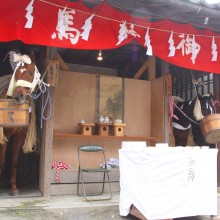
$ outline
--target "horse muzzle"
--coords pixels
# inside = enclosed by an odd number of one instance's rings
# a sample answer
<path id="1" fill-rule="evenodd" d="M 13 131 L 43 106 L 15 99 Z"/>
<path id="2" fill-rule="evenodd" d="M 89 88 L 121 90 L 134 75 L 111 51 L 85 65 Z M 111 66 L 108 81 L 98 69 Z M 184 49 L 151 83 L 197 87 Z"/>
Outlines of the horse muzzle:
<path id="1" fill-rule="evenodd" d="M 16 97 L 13 97 L 14 100 L 16 104 L 24 104 L 26 100 L 26 95 L 20 92 L 19 92 Z"/>

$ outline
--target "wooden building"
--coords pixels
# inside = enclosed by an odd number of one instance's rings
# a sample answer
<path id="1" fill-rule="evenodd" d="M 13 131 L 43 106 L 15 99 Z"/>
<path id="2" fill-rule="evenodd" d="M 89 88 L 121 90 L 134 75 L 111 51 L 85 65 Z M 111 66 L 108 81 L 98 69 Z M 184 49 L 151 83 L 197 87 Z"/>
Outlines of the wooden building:
<path id="1" fill-rule="evenodd" d="M 146 141 L 149 146 L 159 142 L 169 142 L 169 107 L 168 98 L 172 93 L 172 81 L 176 83 L 179 79 L 181 85 L 187 77 L 179 77 L 180 67 L 173 72 L 170 63 L 176 63 L 166 55 L 166 62 L 160 52 L 157 56 L 146 56 L 146 48 L 136 42 L 137 38 L 117 48 L 101 48 L 91 49 L 71 48 L 62 44 L 53 46 L 50 39 L 48 45 L 42 46 L 33 43 L 25 44 L 20 41 L 13 41 L 22 39 L 12 37 L 7 39 L 1 39 L 1 59 L 11 49 L 23 49 L 27 47 L 34 49 L 38 55 L 37 66 L 42 74 L 47 70 L 46 79 L 51 84 L 50 89 L 51 106 L 47 106 L 47 114 L 52 113 L 51 118 L 43 122 L 43 128 L 39 130 L 40 149 L 39 173 L 39 191 L 45 196 L 68 194 L 76 194 L 77 168 L 78 164 L 77 157 L 77 147 L 82 144 L 97 144 L 104 147 L 108 157 L 118 158 L 118 150 L 121 146 L 122 141 Z M 219 17 L 219 7 L 210 8 L 202 4 L 198 5 L 194 4 L 189 1 L 172 1 L 150 0 L 139 1 L 129 0 L 120 0 L 121 3 L 130 7 L 128 12 L 140 16 L 145 16 L 152 22 L 167 20 L 174 21 L 177 28 L 183 24 L 190 24 L 198 31 L 211 29 L 216 37 L 216 41 L 219 46 L 219 25 L 213 21 Z M 99 116 L 99 104 L 100 80 L 108 77 L 109 82 L 116 80 L 121 80 L 121 94 L 123 98 L 122 119 L 125 124 L 123 136 L 116 136 L 111 133 L 107 135 L 99 135 L 94 127 L 91 135 L 82 135 L 78 123 L 83 119 L 89 123 L 96 123 Z M 71 169 L 61 170 L 59 174 L 60 183 L 56 183 L 56 170 L 52 169 L 52 163 L 62 161 L 71 166 Z M 220 100 L 219 81 L 218 71 L 214 76 L 213 85 L 213 91 L 216 99 Z M 119 191 L 119 174 L 118 169 L 112 169 L 113 190 Z M 85 5 L 91 8 L 103 1 L 84 0 Z M 134 51 L 130 48 L 135 46 L 138 48 L 139 58 L 133 61 L 131 56 Z M 98 62 L 96 58 L 101 49 L 103 56 L 103 62 Z M 204 24 L 205 17 L 209 17 L 208 26 Z M 195 12 L 201 13 L 199 20 Z M 38 110 L 40 113 L 41 103 L 38 103 Z M 211 72 L 216 68 L 213 63 Z M 162 43 L 158 42 L 158 49 Z M 190 62 L 189 70 L 193 66 Z M 141 7 L 146 10 L 137 10 Z M 208 65 L 204 65 L 207 71 Z M 190 19 L 195 20 L 194 24 Z M 1 75 L 6 74 L 1 71 Z"/>

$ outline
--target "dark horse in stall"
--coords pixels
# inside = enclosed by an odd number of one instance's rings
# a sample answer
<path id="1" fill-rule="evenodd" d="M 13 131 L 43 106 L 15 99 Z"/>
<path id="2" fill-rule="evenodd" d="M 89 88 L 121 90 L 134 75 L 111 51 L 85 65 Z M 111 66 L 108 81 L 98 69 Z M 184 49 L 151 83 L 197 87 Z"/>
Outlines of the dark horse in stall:
<path id="1" fill-rule="evenodd" d="M 187 146 L 187 138 L 191 128 L 192 130 L 193 140 L 196 146 L 205 146 L 214 147 L 214 145 L 207 144 L 204 138 L 199 124 L 201 119 L 196 116 L 195 109 L 196 103 L 199 100 L 201 107 L 201 112 L 204 117 L 208 115 L 213 114 L 214 106 L 213 98 L 212 94 L 206 95 L 207 96 L 202 96 L 198 94 L 198 100 L 197 99 L 197 98 L 189 101 L 177 102 L 175 109 L 173 114 L 178 117 L 176 118 L 174 117 L 172 122 L 173 128 L 173 133 L 175 141 L 175 146 Z"/>
<path id="2" fill-rule="evenodd" d="M 26 55 L 20 56 L 20 61 L 18 57 L 18 59 L 16 68 L 12 77 L 9 85 L 2 93 L 0 98 L 5 98 L 11 96 L 12 100 L 14 100 L 16 104 L 22 104 L 27 101 L 30 103 L 30 96 L 34 89 L 36 85 L 38 80 L 40 79 L 40 75 L 35 65 L 34 58 L 34 54 L 32 51 L 29 56 Z M 26 126 L 22 126 L 18 127 L 3 127 L 3 134 L 5 141 L 0 141 L 0 177 L 5 163 L 5 158 L 7 143 L 10 139 L 11 147 L 11 156 L 10 154 L 11 159 L 10 182 L 10 188 L 12 195 L 15 195 L 18 191 L 16 183 L 17 169 L 18 162 L 21 149 L 24 143 L 25 139 L 27 135 L 28 127 Z M 12 86 L 14 82 L 14 87 L 11 87 L 11 91 L 9 91 L 10 85 Z M 14 79 L 12 84 L 12 78 Z M 7 95 L 5 94 L 7 89 Z"/>

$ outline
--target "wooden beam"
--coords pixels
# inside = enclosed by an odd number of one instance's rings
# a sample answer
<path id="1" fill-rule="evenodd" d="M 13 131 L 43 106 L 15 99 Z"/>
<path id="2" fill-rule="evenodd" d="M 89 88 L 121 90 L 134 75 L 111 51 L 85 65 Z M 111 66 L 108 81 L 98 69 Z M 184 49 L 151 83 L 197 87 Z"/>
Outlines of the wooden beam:
<path id="1" fill-rule="evenodd" d="M 58 52 L 57 53 L 56 57 L 59 62 L 60 66 L 62 69 L 63 70 L 68 71 L 69 69 L 69 68 L 64 61 Z"/>
<path id="2" fill-rule="evenodd" d="M 156 58 L 155 56 L 151 56 L 147 59 L 149 59 L 149 63 L 148 74 L 148 80 L 150 80 L 150 81 L 156 78 Z"/>
<path id="3" fill-rule="evenodd" d="M 149 64 L 149 59 L 145 61 L 145 62 L 137 72 L 134 76 L 133 78 L 136 79 L 140 78 L 144 71 L 148 68 Z"/>
<path id="4" fill-rule="evenodd" d="M 163 60 L 161 60 L 161 76 L 170 72 L 169 69 L 169 63 Z"/>
<path id="5" fill-rule="evenodd" d="M 59 64 L 62 70 L 68 71 L 69 69 L 69 68 L 64 61 L 60 55 L 59 52 L 57 52 L 56 48 L 47 47 L 46 54 L 46 65 L 49 65 L 47 64 L 51 61 L 49 60 L 54 60 L 54 59 L 59 61 Z"/>

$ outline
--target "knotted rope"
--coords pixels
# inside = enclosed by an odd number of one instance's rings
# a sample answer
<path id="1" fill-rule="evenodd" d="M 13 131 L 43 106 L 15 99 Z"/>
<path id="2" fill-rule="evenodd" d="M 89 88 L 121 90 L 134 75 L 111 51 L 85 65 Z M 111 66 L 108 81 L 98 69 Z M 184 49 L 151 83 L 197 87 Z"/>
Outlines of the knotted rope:
<path id="1" fill-rule="evenodd" d="M 41 129 L 43 126 L 43 120 L 49 120 L 52 114 L 52 108 L 51 99 L 49 91 L 49 87 L 50 85 L 43 82 L 43 79 L 49 67 L 49 65 L 48 65 L 41 79 L 40 78 L 37 84 L 38 84 L 37 90 L 39 90 L 38 94 L 36 90 L 36 93 L 34 94 L 29 94 L 34 101 L 36 99 L 42 95 L 42 99 L 41 114 Z M 46 117 L 46 108 L 49 103 L 49 111 Z M 46 93 L 46 102 L 44 96 Z"/>
<path id="2" fill-rule="evenodd" d="M 175 103 L 174 101 L 173 104 L 184 116 L 192 122 L 198 125 L 200 124 L 198 123 L 185 114 Z"/>
<path id="3" fill-rule="evenodd" d="M 169 96 L 169 146 L 173 146 L 174 148 L 175 144 L 175 139 L 173 134 L 172 119 L 173 118 L 177 119 L 178 120 L 179 120 L 177 116 L 174 113 L 174 102 L 175 104 L 174 98 L 173 96 Z"/>
<path id="4" fill-rule="evenodd" d="M 31 102 L 31 111 L 32 111 L 30 115 L 30 119 L 28 127 L 28 129 L 24 143 L 23 147 L 22 148 L 24 153 L 30 153 L 36 150 L 37 146 L 37 140 L 36 123 L 36 117 L 35 108 L 35 104 L 32 99 Z"/>
<path id="5" fill-rule="evenodd" d="M 52 169 L 55 169 L 56 171 L 56 182 L 59 183 L 60 183 L 60 179 L 59 176 L 60 170 L 66 169 L 70 169 L 71 168 L 70 165 L 67 164 L 62 161 L 58 161 L 60 162 L 53 162 L 52 165 Z"/>
<path id="6" fill-rule="evenodd" d="M 170 114 L 169 119 L 169 123 L 170 127 L 169 128 L 171 134 L 171 122 L 172 118 L 176 118 L 174 119 L 179 120 L 179 119 L 174 113 L 174 108 L 176 105 L 174 99 L 173 95 L 172 97 L 171 95 L 169 98 L 169 112 L 170 112 L 169 116 Z"/>

